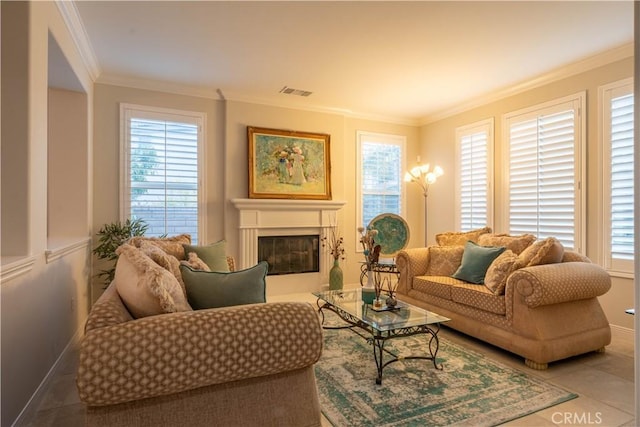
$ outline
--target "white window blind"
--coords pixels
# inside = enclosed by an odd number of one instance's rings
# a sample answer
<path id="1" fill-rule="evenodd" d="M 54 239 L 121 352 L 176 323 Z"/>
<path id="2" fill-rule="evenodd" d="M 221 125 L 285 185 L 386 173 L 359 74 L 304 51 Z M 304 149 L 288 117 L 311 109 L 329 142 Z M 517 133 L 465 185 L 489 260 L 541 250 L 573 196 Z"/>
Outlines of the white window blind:
<path id="1" fill-rule="evenodd" d="M 456 213 L 459 230 L 466 231 L 492 225 L 492 195 L 491 188 L 493 144 L 493 120 L 489 120 L 457 129 L 456 134 L 458 156 L 457 191 L 457 206 Z"/>
<path id="2" fill-rule="evenodd" d="M 139 217 L 148 224 L 147 236 L 172 235 L 190 233 L 193 243 L 197 243 L 200 229 L 200 177 L 199 158 L 202 123 L 201 117 L 187 117 L 182 115 L 124 108 L 125 138 L 123 146 L 123 182 L 123 216 L 134 219 Z"/>
<path id="3" fill-rule="evenodd" d="M 509 230 L 511 234 L 531 233 L 541 239 L 548 237 L 556 237 L 567 248 L 580 250 L 581 230 L 581 161 L 582 127 L 580 113 L 583 97 L 579 95 L 577 99 L 534 109 L 523 114 L 515 114 L 506 118 L 509 146 L 509 201 L 508 206 Z"/>
<path id="4" fill-rule="evenodd" d="M 392 213 L 400 215 L 403 213 L 403 186 L 404 146 L 405 142 L 404 137 L 392 135 L 375 134 L 358 131 L 359 163 L 358 161 L 360 219 L 362 226 L 366 227 L 374 217 L 382 213 Z"/>
<path id="5" fill-rule="evenodd" d="M 602 92 L 604 117 L 603 124 L 604 144 L 604 217 L 608 227 L 604 232 L 605 252 L 605 267 L 610 270 L 628 273 L 633 273 L 634 247 L 634 108 L 633 83 L 629 79 L 609 86 Z"/>

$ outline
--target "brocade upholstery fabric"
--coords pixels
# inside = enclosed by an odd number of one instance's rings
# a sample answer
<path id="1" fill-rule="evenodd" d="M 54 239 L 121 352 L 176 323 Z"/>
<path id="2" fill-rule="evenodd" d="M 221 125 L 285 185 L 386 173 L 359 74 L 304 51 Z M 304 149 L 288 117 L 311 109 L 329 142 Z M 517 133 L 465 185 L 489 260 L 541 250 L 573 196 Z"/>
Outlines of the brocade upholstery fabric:
<path id="1" fill-rule="evenodd" d="M 504 247 L 508 250 L 510 250 L 517 255 L 521 253 L 528 247 L 536 241 L 536 237 L 531 234 L 525 234 L 514 236 L 507 234 L 497 234 L 487 233 L 479 236 L 478 240 L 478 244 L 482 246 L 495 246 Z"/>
<path id="2" fill-rule="evenodd" d="M 504 293 L 506 282 L 510 274 L 515 270 L 518 257 L 515 253 L 510 250 L 507 250 L 492 262 L 487 271 L 485 277 L 485 285 L 494 295 L 500 295 Z"/>
<path id="3" fill-rule="evenodd" d="M 464 246 L 468 240 L 477 243 L 480 236 L 487 233 L 491 233 L 492 229 L 488 227 L 478 229 L 465 232 L 449 232 L 441 233 L 436 235 L 436 241 L 438 245 L 443 246 Z"/>
<path id="4" fill-rule="evenodd" d="M 313 365 L 320 357 L 322 349 L 322 332 L 316 312 L 310 304 L 293 302 L 263 304 L 168 314 L 150 317 L 90 330 L 82 340 L 77 380 L 80 399 L 89 406 L 110 405 L 157 396 L 167 395 L 209 385 L 277 374 Z"/>
<path id="5" fill-rule="evenodd" d="M 464 246 L 432 246 L 428 248 L 429 252 L 429 260 L 427 274 L 433 276 L 450 276 L 454 274 L 460 265 L 461 263 L 464 251 Z"/>
<path id="6" fill-rule="evenodd" d="M 562 261 L 564 252 L 564 249 L 561 243 L 555 238 L 550 237 L 532 244 L 519 255 L 518 264 L 518 268 L 547 264 L 558 263 Z"/>

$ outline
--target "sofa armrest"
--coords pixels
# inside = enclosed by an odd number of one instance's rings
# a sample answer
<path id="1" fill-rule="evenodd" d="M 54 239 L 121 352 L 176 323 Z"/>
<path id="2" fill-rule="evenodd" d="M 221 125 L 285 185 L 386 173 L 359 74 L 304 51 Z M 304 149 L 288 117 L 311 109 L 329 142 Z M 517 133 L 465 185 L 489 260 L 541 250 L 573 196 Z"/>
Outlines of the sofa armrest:
<path id="1" fill-rule="evenodd" d="M 524 301 L 529 308 L 577 300 L 597 297 L 606 293 L 611 288 L 611 280 L 609 274 L 603 269 L 595 264 L 580 262 L 566 262 L 528 267 L 517 270 L 510 275 L 507 282 L 507 286 L 514 286 L 517 292 L 524 297 Z"/>
<path id="2" fill-rule="evenodd" d="M 407 294 L 413 281 L 413 277 L 418 276 L 425 275 L 427 271 L 429 260 L 429 247 L 423 247 L 421 248 L 414 248 L 402 250 L 397 254 L 395 259 L 396 267 L 399 273 L 399 281 L 397 291 L 402 294 Z"/>
<path id="3" fill-rule="evenodd" d="M 320 358 L 323 342 L 322 330 L 315 309 L 308 303 L 283 302 L 258 304 L 166 314 L 142 318 L 124 323 L 92 330 L 85 335 L 81 344 L 79 366 L 76 380 L 80 399 L 89 406 L 109 405 L 151 397 L 171 394 L 209 385 L 269 375 L 303 368 L 314 364 Z"/>

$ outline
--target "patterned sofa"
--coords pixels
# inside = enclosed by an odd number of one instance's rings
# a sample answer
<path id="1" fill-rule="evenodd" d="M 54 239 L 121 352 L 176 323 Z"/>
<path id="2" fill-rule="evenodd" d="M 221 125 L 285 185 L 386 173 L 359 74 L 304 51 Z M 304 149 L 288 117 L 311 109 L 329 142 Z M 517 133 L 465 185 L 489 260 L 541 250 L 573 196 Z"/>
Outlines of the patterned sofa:
<path id="1" fill-rule="evenodd" d="M 556 239 L 550 238 L 535 242 L 533 235 L 514 236 L 490 234 L 490 229 L 481 229 L 466 233 L 444 233 L 437 236 L 438 245 L 422 248 L 405 249 L 397 255 L 396 262 L 400 275 L 397 293 L 402 300 L 451 318 L 445 325 L 524 357 L 526 365 L 535 369 L 546 369 L 550 362 L 592 351 L 601 351 L 610 343 L 611 335 L 609 324 L 597 297 L 607 292 L 611 285 L 609 274 L 584 256 L 564 249 Z M 452 277 L 458 273 L 469 245 L 476 241 L 479 246 L 505 247 L 504 251 L 487 268 L 483 283 L 472 283 Z"/>
<path id="2" fill-rule="evenodd" d="M 116 270 L 116 278 L 93 306 L 85 326 L 85 335 L 82 340 L 76 381 L 81 401 L 87 405 L 86 425 L 98 426 L 319 426 L 321 417 L 314 370 L 314 365 L 322 352 L 322 332 L 315 309 L 307 303 L 261 303 L 197 310 L 188 309 L 134 318 L 118 291 L 119 272 L 126 263 L 121 254 Z M 145 275 L 153 275 L 154 266 L 146 265 Z M 159 277 L 165 273 L 156 271 Z"/>

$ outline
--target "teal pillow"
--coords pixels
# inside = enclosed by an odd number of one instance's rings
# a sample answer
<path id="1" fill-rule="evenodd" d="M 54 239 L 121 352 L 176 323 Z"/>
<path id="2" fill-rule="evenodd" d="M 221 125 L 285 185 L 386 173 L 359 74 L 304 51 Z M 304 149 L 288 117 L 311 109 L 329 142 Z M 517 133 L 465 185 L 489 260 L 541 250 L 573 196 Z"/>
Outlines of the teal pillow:
<path id="1" fill-rule="evenodd" d="M 226 254 L 226 240 L 222 240 L 210 245 L 204 246 L 199 246 L 184 244 L 183 245 L 185 252 L 185 258 L 188 259 L 188 252 L 195 252 L 199 258 L 207 264 L 211 271 L 220 272 L 229 272 Z"/>
<path id="2" fill-rule="evenodd" d="M 193 309 L 203 309 L 266 302 L 266 282 L 265 278 L 268 270 L 268 262 L 262 261 L 255 266 L 244 270 L 232 272 L 209 272 L 193 269 L 182 263 L 180 267 L 187 294 L 188 301 Z"/>
<path id="3" fill-rule="evenodd" d="M 481 246 L 469 240 L 465 246 L 460 267 L 452 276 L 457 279 L 476 284 L 484 284 L 484 280 L 487 270 L 491 264 L 501 253 L 505 251 L 506 247 Z"/>

